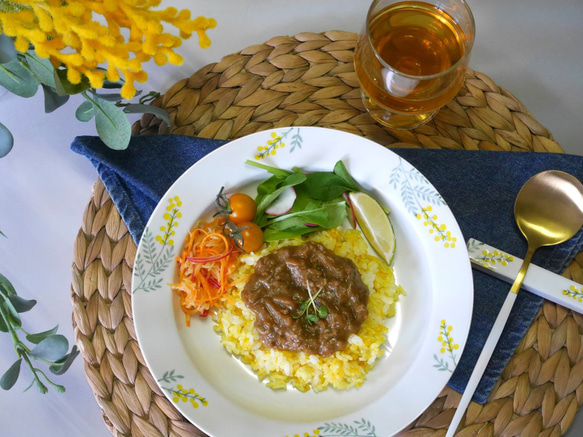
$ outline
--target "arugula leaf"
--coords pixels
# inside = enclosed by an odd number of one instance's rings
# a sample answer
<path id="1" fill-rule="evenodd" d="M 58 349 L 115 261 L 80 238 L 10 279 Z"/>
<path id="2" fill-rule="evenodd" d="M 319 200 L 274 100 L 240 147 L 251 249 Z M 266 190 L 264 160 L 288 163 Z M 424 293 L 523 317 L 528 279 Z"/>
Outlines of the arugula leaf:
<path id="1" fill-rule="evenodd" d="M 335 165 L 333 171 L 334 174 L 343 179 L 346 184 L 350 189 L 349 191 L 362 191 L 358 184 L 350 174 L 344 164 L 340 159 Z"/>
<path id="2" fill-rule="evenodd" d="M 291 173 L 274 185 L 273 180 L 265 187 L 258 186 L 258 193 L 261 193 L 265 193 L 261 196 L 259 195 L 256 199 L 257 207 L 256 220 L 260 220 L 268 206 L 274 202 L 285 189 L 300 184 L 306 180 L 306 175 L 302 173 Z M 270 181 L 270 177 L 266 182 Z"/>
<path id="3" fill-rule="evenodd" d="M 257 213 L 254 222 L 264 230 L 264 237 L 266 241 L 272 241 L 299 236 L 325 229 L 330 229 L 341 225 L 347 216 L 347 201 L 341 196 L 348 191 L 359 191 L 358 185 L 341 161 L 336 162 L 333 172 L 320 171 L 306 174 L 301 168 L 294 168 L 290 171 L 252 161 L 247 159 L 246 163 L 265 170 L 272 175 L 258 186 L 256 199 Z M 265 213 L 271 204 L 289 187 L 293 187 L 296 192 L 296 198 L 289 212 L 278 216 L 271 216 Z"/>
<path id="4" fill-rule="evenodd" d="M 271 166 L 266 165 L 255 161 L 250 160 L 246 160 L 245 163 L 249 165 L 263 169 L 276 176 L 283 177 L 285 177 L 293 173 L 290 171 Z"/>
<path id="5" fill-rule="evenodd" d="M 331 200 L 340 196 L 347 191 L 351 191 L 351 187 L 340 177 L 330 172 L 315 172 L 307 175 L 304 186 L 308 191 L 311 197 L 318 200 L 327 201 Z"/>
<path id="6" fill-rule="evenodd" d="M 264 231 L 264 241 L 268 242 L 291 238 L 304 235 L 318 231 L 324 229 L 321 227 L 311 227 L 303 225 L 295 228 L 289 228 L 285 230 L 274 230 L 267 227 Z"/>

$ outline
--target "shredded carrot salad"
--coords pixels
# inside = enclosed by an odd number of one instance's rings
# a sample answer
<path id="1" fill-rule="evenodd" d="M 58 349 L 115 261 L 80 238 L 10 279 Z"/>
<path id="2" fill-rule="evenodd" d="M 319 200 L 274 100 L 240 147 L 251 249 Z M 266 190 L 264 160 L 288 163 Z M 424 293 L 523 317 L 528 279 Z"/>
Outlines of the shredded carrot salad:
<path id="1" fill-rule="evenodd" d="M 170 285 L 180 296 L 180 305 L 186 316 L 186 324 L 190 327 L 190 316 L 197 313 L 202 316 L 206 316 L 211 308 L 220 307 L 223 298 L 228 298 L 227 292 L 234 284 L 229 282 L 229 278 L 238 266 L 239 257 L 241 253 L 235 246 L 232 240 L 224 234 L 218 219 L 208 223 L 202 222 L 195 228 L 188 233 L 182 253 L 176 259 L 178 266 L 178 282 Z"/>

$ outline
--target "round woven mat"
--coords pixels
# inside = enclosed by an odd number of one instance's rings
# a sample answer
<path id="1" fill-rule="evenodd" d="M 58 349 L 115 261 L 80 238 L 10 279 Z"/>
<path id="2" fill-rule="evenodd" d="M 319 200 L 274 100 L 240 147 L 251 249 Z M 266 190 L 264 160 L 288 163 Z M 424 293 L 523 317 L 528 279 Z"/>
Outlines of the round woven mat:
<path id="1" fill-rule="evenodd" d="M 133 125 L 133 134 L 176 133 L 214 138 L 231 139 L 279 126 L 310 125 L 334 128 L 364 136 L 389 147 L 410 147 L 562 152 L 548 130 L 535 120 L 515 97 L 481 73 L 469 71 L 464 86 L 454 100 L 439 112 L 432 122 L 413 131 L 394 131 L 376 124 L 363 108 L 352 61 L 356 37 L 353 33 L 333 31 L 321 34 L 303 33 L 290 37 L 284 36 L 250 47 L 207 66 L 173 86 L 154 103 L 169 111 L 172 126 L 161 126 L 158 119 L 147 115 Z M 98 180 L 84 215 L 82 225 L 75 242 L 72 287 L 73 319 L 77 343 L 83 356 L 87 377 L 108 428 L 115 436 L 200 436 L 204 435 L 182 417 L 160 391 L 147 368 L 136 339 L 132 317 L 130 287 L 136 247 L 102 183 Z M 531 326 L 485 404 L 471 403 L 459 430 L 459 436 L 491 435 L 556 436 L 566 433 L 583 399 L 583 316 L 547 301 Z M 409 436 L 444 435 L 461 396 L 447 387 L 426 411 L 402 434 Z M 583 253 L 579 253 L 564 275 L 583 283 Z"/>

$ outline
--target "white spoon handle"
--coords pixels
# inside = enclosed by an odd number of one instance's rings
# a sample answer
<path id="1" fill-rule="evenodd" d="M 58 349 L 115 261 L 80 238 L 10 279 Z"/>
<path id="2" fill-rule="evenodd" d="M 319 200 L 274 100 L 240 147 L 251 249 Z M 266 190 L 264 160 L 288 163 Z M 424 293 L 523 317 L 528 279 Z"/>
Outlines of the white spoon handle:
<path id="1" fill-rule="evenodd" d="M 447 432 L 446 437 L 452 437 L 455 433 L 479 383 L 501 335 L 513 305 L 517 297 L 517 293 L 509 292 L 492 328 L 465 389 L 459 404 Z"/>

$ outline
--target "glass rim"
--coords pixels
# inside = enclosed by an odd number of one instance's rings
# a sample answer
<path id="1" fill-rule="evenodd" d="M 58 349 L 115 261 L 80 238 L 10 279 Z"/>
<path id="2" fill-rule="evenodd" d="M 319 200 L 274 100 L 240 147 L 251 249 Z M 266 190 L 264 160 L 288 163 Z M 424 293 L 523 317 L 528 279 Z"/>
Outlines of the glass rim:
<path id="1" fill-rule="evenodd" d="M 447 74 L 457 69 L 462 62 L 468 57 L 469 57 L 475 40 L 475 21 L 473 13 L 465 0 L 457 0 L 465 9 L 468 14 L 470 25 L 471 33 L 469 42 L 463 56 L 454 64 L 447 69 L 443 71 L 429 75 L 413 75 L 402 72 L 384 61 L 373 44 L 372 43 L 370 35 L 370 24 L 372 16 L 372 11 L 374 7 L 380 0 L 374 0 L 368 10 L 365 24 L 366 30 L 366 37 L 369 45 L 372 49 L 376 57 L 382 65 L 404 77 L 413 79 L 422 80 L 434 79 Z M 442 8 L 440 8 L 436 5 L 432 5 L 437 9 L 447 13 L 453 20 L 453 17 Z M 431 4 L 422 0 L 417 1 L 417 3 L 422 3 Z M 407 0 L 404 0 L 402 2 L 406 4 Z M 455 20 L 453 21 L 459 25 L 459 23 Z"/>

